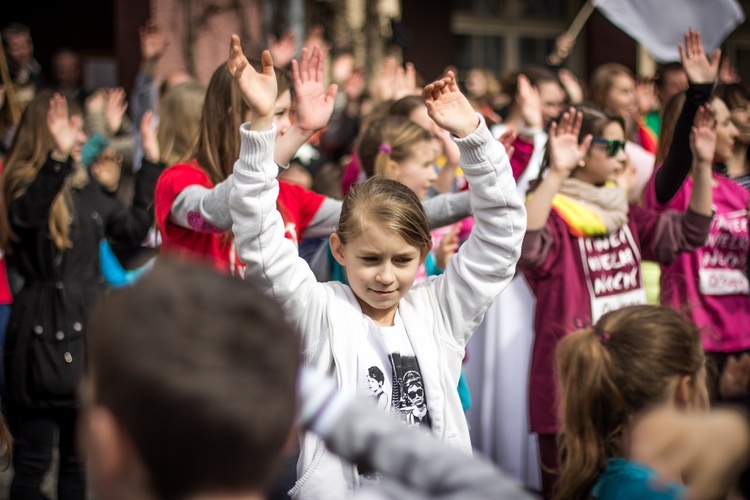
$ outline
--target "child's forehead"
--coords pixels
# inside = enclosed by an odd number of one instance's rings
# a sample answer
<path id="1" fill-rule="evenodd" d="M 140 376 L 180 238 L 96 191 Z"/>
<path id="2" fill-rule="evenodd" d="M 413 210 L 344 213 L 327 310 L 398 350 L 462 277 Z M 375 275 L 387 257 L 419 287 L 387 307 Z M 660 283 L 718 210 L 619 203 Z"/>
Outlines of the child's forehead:
<path id="1" fill-rule="evenodd" d="M 413 245 L 409 244 L 403 237 L 397 229 L 390 227 L 384 223 L 370 220 L 367 216 L 362 216 L 359 226 L 359 231 L 348 243 L 357 246 L 375 250 L 385 248 L 392 248 L 399 247 L 405 249 L 410 248 L 417 249 Z"/>

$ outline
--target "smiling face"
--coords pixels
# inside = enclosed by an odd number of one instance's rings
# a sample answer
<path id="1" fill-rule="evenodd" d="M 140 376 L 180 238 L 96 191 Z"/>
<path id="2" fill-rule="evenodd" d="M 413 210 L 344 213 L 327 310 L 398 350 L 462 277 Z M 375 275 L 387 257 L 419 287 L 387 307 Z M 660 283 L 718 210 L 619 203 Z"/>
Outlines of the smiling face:
<path id="1" fill-rule="evenodd" d="M 724 101 L 718 98 L 713 98 L 710 103 L 713 110 L 716 121 L 716 129 L 717 141 L 716 146 L 715 161 L 722 162 L 732 157 L 736 140 L 739 134 L 737 127 L 733 123 L 731 115 Z"/>
<path id="2" fill-rule="evenodd" d="M 618 175 L 622 172 L 625 167 L 627 159 L 625 151 L 621 149 L 613 156 L 609 156 L 607 145 L 592 143 L 591 147 L 584 158 L 584 166 L 575 170 L 572 176 L 582 181 L 595 185 L 601 185 L 609 181 L 614 181 Z M 624 132 L 620 124 L 616 122 L 610 122 L 602 129 L 602 133 L 599 137 L 603 139 L 612 140 L 625 141 Z"/>
<path id="3" fill-rule="evenodd" d="M 400 300 L 413 286 L 419 265 L 424 261 L 426 253 L 405 241 L 399 234 L 384 229 L 378 224 L 366 220 L 362 222 L 365 231 L 360 235 L 343 244 L 336 233 L 331 235 L 330 242 L 332 253 L 337 262 L 344 267 L 349 284 L 359 303 L 363 313 L 372 319 L 379 326 L 391 326 Z"/>
<path id="4" fill-rule="evenodd" d="M 437 173 L 434 166 L 436 159 L 436 152 L 434 144 L 430 141 L 422 141 L 411 147 L 411 154 L 405 159 L 399 162 L 394 162 L 394 179 L 405 185 L 415 193 L 420 200 L 424 199 L 433 183 L 437 178 Z"/>

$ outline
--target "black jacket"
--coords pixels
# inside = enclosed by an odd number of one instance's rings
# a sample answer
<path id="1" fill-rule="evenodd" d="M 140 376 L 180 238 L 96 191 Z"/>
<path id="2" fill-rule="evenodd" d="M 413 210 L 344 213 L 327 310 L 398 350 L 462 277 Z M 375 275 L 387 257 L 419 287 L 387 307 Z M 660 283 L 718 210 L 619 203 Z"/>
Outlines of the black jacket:
<path id="1" fill-rule="evenodd" d="M 49 236 L 48 219 L 50 208 L 72 170 L 72 161 L 60 163 L 48 158 L 22 197 L 12 202 L 8 210 L 9 222 L 19 238 L 12 246 L 12 257 L 16 267 L 25 280 L 24 286 L 15 297 L 7 330 L 4 355 L 7 392 L 14 405 L 30 408 L 73 408 L 77 405 L 76 394 L 86 363 L 86 325 L 88 313 L 104 288 L 99 263 L 99 244 L 105 237 L 125 243 L 137 244 L 144 239 L 153 223 L 153 194 L 160 169 L 155 166 L 144 166 L 137 175 L 134 199 L 131 207 L 126 207 L 91 180 L 84 188 L 72 190 L 74 213 L 69 231 L 72 248 L 62 251 L 57 249 Z"/>

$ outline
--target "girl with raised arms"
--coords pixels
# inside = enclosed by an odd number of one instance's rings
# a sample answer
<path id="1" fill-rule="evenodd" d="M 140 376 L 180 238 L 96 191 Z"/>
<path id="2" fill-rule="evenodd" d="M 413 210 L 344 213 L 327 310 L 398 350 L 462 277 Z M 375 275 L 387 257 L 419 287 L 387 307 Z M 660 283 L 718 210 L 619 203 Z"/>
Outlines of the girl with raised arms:
<path id="1" fill-rule="evenodd" d="M 443 275 L 413 287 L 417 269 L 431 248 L 430 227 L 415 192 L 397 182 L 377 177 L 353 188 L 345 199 L 336 233 L 329 238 L 334 256 L 345 269 L 350 286 L 335 282 L 319 284 L 305 262 L 298 257 L 295 246 L 283 238 L 283 223 L 275 202 L 278 190 L 277 168 L 273 160 L 273 104 L 277 93 L 271 55 L 264 52 L 262 74 L 249 67 L 235 35 L 232 40 L 228 68 L 252 112 L 253 121 L 241 127 L 242 149 L 234 170 L 234 187 L 229 201 L 239 256 L 247 265 L 246 276 L 279 301 L 302 336 L 303 360 L 324 371 L 334 372 L 342 392 L 353 394 L 368 387 L 367 375 L 371 366 L 377 366 L 385 375 L 386 394 L 391 394 L 390 409 L 409 425 L 419 427 L 471 454 L 469 432 L 456 389 L 465 346 L 489 305 L 513 277 L 525 228 L 525 211 L 516 192 L 508 156 L 459 90 L 453 73 L 425 87 L 423 94 L 431 119 L 452 134 L 460 150 L 460 164 L 469 183 L 476 224 L 469 239 L 450 260 Z M 328 453 L 320 439 L 310 435 L 304 436 L 298 468 L 298 482 L 290 492 L 293 498 L 335 498 L 360 485 L 367 476 Z M 295 81 L 305 75 L 294 68 Z"/>

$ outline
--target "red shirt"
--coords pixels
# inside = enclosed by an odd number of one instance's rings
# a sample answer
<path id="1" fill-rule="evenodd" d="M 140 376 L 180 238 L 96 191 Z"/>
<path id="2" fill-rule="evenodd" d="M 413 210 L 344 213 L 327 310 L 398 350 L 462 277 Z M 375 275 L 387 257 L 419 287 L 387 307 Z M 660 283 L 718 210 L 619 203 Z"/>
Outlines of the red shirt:
<path id="1" fill-rule="evenodd" d="M 177 164 L 165 170 L 158 180 L 155 193 L 155 207 L 156 221 L 162 237 L 162 250 L 211 263 L 222 271 L 233 273 L 237 271 L 238 265 L 231 232 L 212 226 L 197 215 L 190 223 L 196 229 L 189 229 L 176 225 L 169 221 L 169 214 L 175 199 L 180 192 L 189 186 L 199 185 L 210 189 L 214 186 L 207 173 L 193 160 L 187 164 Z M 296 243 L 317 212 L 325 197 L 295 185 L 281 181 L 277 205 L 285 224 L 285 236 Z"/>

